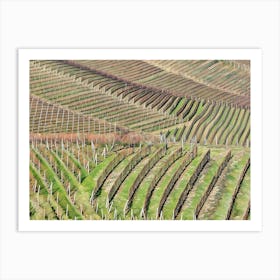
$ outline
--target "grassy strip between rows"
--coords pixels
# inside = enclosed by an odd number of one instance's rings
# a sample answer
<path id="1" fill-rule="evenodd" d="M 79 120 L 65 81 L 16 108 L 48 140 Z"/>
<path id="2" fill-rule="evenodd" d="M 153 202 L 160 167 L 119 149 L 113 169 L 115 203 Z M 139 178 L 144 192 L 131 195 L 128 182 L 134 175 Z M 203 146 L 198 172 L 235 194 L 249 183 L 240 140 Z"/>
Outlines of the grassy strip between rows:
<path id="1" fill-rule="evenodd" d="M 248 156 L 250 156 L 246 153 L 245 155 L 239 156 L 237 155 L 232 158 L 231 162 L 227 171 L 222 192 L 221 199 L 218 201 L 214 214 L 210 216 L 210 219 L 219 220 L 225 220 L 228 212 L 228 207 L 230 206 L 233 194 L 238 183 L 240 175 L 242 172 L 247 161 L 248 161 Z"/>
<path id="2" fill-rule="evenodd" d="M 36 154 L 36 156 L 40 161 L 42 165 L 43 168 L 45 169 L 46 175 L 51 182 L 53 183 L 52 188 L 53 192 L 52 193 L 53 195 L 57 195 L 57 193 L 59 197 L 58 201 L 60 205 L 66 213 L 66 209 L 68 209 L 68 215 L 70 219 L 83 219 L 83 217 L 81 214 L 72 203 L 69 199 L 67 195 L 66 191 L 60 181 L 56 174 L 52 169 L 46 160 L 39 152 L 34 149 L 31 150 Z"/>
<path id="3" fill-rule="evenodd" d="M 219 149 L 211 149 L 211 159 L 206 170 L 198 180 L 191 191 L 183 207 L 181 212 L 181 216 L 178 216 L 178 218 L 182 218 L 184 220 L 193 220 L 194 218 L 196 208 L 201 198 L 211 182 L 217 171 L 221 162 L 223 161 L 225 155 L 225 151 L 224 153 Z"/>
<path id="4" fill-rule="evenodd" d="M 193 174 L 196 170 L 203 157 L 204 157 L 208 150 L 209 149 L 204 149 L 200 147 L 199 146 L 197 158 L 196 156 L 191 163 L 184 172 L 179 179 L 174 188 L 170 194 L 166 203 L 163 209 L 163 215 L 164 219 L 172 219 L 173 217 L 174 211 L 181 196 L 184 190 L 188 184 L 189 180 Z"/>
<path id="5" fill-rule="evenodd" d="M 250 199 L 250 168 L 249 168 L 245 175 L 239 191 L 237 195 L 235 200 L 230 218 L 230 219 L 237 220 L 241 220 L 244 215 L 246 211 L 248 206 L 248 202 Z"/>
<path id="6" fill-rule="evenodd" d="M 145 157 L 136 165 L 132 171 L 128 176 L 123 182 L 113 200 L 113 203 L 114 207 L 112 208 L 116 208 L 118 212 L 123 214 L 124 209 L 129 196 L 129 192 L 135 180 L 141 171 L 148 161 L 148 160 L 154 156 L 154 153 L 151 153 L 151 154 L 146 157 Z M 127 217 L 130 218 L 130 217 L 131 216 Z"/>
<path id="7" fill-rule="evenodd" d="M 174 174 L 180 166 L 184 160 L 184 157 L 181 157 L 175 161 L 170 167 L 161 179 L 156 187 L 150 200 L 149 207 L 147 212 L 147 216 L 148 218 L 157 219 L 158 214 L 158 207 L 162 196 L 166 187 Z"/>
<path id="8" fill-rule="evenodd" d="M 161 145 L 161 147 L 155 150 L 155 151 L 148 159 L 146 163 L 141 169 L 130 188 L 129 193 L 127 207 L 126 211 L 129 211 L 133 202 L 133 200 L 135 193 L 139 187 L 141 183 L 149 172 L 157 163 L 162 157 L 166 155 L 167 150 L 166 147 L 163 146 L 165 145 Z"/>
<path id="9" fill-rule="evenodd" d="M 51 153 L 57 163 L 57 164 L 59 168 L 63 173 L 69 182 L 70 184 L 70 189 L 71 191 L 71 187 L 76 193 L 75 200 L 75 202 L 78 206 L 79 204 L 85 218 L 89 218 L 90 216 L 95 219 L 99 219 L 98 215 L 96 215 L 92 207 L 89 202 L 89 198 L 88 194 L 85 190 L 85 187 L 77 181 L 76 177 L 74 176 L 72 172 L 70 172 L 63 162 L 55 152 L 51 151 Z"/>
<path id="10" fill-rule="evenodd" d="M 65 151 L 65 152 L 69 157 L 76 167 L 80 170 L 81 174 L 81 181 L 82 181 L 88 176 L 88 172 L 87 171 L 76 158 L 73 154 L 68 151 Z"/>
<path id="11" fill-rule="evenodd" d="M 115 181 L 108 182 L 116 177 L 116 179 L 119 175 L 129 163 L 134 155 L 135 154 L 130 154 L 117 166 L 115 168 L 105 181 L 103 187 L 100 192 L 96 199 L 96 204 L 98 207 L 98 212 L 100 216 L 105 216 L 105 214 L 108 218 L 110 215 L 110 213 L 108 213 L 108 209 L 106 207 L 107 202 L 108 198 L 108 193 L 112 186 L 114 182 Z"/>
<path id="12" fill-rule="evenodd" d="M 188 195 L 193 188 L 197 180 L 200 176 L 202 171 L 207 164 L 210 160 L 210 148 L 207 152 L 206 151 L 198 164 L 195 170 L 189 179 L 188 182 L 183 191 L 182 191 L 175 208 L 174 211 L 174 217 L 172 218 L 176 219 L 180 213 L 188 196 Z"/>
<path id="13" fill-rule="evenodd" d="M 34 178 L 37 182 L 38 186 L 40 186 L 40 191 L 39 189 L 34 193 L 35 192 L 30 192 L 30 218 L 33 220 L 51 219 L 49 220 L 57 219 L 58 215 L 59 214 L 55 212 L 58 207 L 56 204 L 54 209 L 53 205 L 57 203 L 54 201 L 53 197 L 49 196 L 49 194 L 46 185 L 38 171 L 34 166 L 30 165 L 30 171 Z M 63 211 L 60 211 L 60 212 L 63 217 Z M 67 218 L 64 214 L 64 219 L 68 219 Z"/>
<path id="14" fill-rule="evenodd" d="M 49 219 L 60 219 L 66 220 L 69 218 L 66 214 L 63 208 L 57 202 L 57 196 L 56 199 L 52 196 L 50 194 L 48 191 L 46 184 L 38 170 L 34 166 L 30 165 L 30 170 L 32 174 L 37 181 L 38 186 L 40 186 L 40 195 L 38 192 L 39 190 L 35 191 L 38 193 L 30 193 L 30 196 L 38 202 L 38 194 L 39 196 L 39 200 L 40 204 L 43 200 L 43 204 L 41 208 L 47 207 L 50 211 L 41 211 L 40 215 L 39 215 L 38 219 L 42 219 L 42 217 Z M 43 189 L 43 193 L 42 194 L 41 189 Z M 35 206 L 36 202 L 35 204 L 32 206 Z M 34 197 L 37 196 L 36 198 Z"/>
<path id="15" fill-rule="evenodd" d="M 144 206 L 147 193 L 151 183 L 154 177 L 154 174 L 158 174 L 158 172 L 162 167 L 168 159 L 170 155 L 174 150 L 177 146 L 173 145 L 167 150 L 167 151 L 166 155 L 157 162 L 154 166 L 149 172 L 143 180 L 140 185 L 136 192 L 135 192 L 132 206 L 134 215 L 139 216 Z"/>
<path id="16" fill-rule="evenodd" d="M 109 165 L 112 160 L 117 156 L 117 153 L 113 153 L 106 158 L 95 167 L 84 180 L 81 184 L 85 187 L 85 191 L 89 194 L 90 197 L 92 190 L 94 190 L 96 187 L 97 181 L 99 177 L 102 173 L 104 169 L 108 165 Z"/>

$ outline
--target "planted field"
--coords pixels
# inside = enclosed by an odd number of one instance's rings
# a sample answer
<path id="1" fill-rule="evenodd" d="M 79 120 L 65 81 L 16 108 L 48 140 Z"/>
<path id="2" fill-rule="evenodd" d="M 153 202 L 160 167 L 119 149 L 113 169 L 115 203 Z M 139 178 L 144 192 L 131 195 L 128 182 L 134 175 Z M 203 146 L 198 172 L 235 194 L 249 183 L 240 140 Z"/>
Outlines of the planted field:
<path id="1" fill-rule="evenodd" d="M 250 219 L 250 63 L 239 61 L 183 61 L 97 60 L 61 61 L 35 60 L 30 63 L 30 219 L 39 220 L 83 220 L 105 219 L 110 220 L 172 220 L 205 220 Z"/>

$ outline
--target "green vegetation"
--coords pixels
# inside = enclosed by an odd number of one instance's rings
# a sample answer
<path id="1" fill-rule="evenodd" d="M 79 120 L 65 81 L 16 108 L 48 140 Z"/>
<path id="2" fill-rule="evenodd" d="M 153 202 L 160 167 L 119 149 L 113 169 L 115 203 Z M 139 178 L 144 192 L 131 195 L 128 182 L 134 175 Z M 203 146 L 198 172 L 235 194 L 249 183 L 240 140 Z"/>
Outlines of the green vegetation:
<path id="1" fill-rule="evenodd" d="M 53 60 L 32 60 L 30 64 L 30 198 L 29 207 L 31 220 L 76 220 L 173 219 L 191 220 L 195 219 L 250 219 L 250 64 L 246 62 L 211 60 Z M 225 157 L 230 149 L 232 157 Z"/>

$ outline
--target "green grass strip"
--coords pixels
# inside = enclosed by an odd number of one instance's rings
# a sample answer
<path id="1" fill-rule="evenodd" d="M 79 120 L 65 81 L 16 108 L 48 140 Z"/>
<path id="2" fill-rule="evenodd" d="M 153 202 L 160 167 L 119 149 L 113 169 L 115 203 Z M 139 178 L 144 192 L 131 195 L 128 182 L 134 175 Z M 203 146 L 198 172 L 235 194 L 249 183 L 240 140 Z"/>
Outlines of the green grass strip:
<path id="1" fill-rule="evenodd" d="M 181 157 L 173 163 L 161 179 L 154 190 L 152 196 L 150 200 L 149 207 L 147 213 L 147 217 L 152 219 L 156 219 L 157 215 L 157 211 L 160 201 L 165 189 L 173 175 L 180 166 L 184 160 L 184 157 Z"/>
<path id="2" fill-rule="evenodd" d="M 115 196 L 113 200 L 113 205 L 114 210 L 116 208 L 118 212 L 123 214 L 123 211 L 129 196 L 129 192 L 135 180 L 143 168 L 147 163 L 154 155 L 154 153 L 151 153 L 151 154 L 141 160 L 135 167 L 129 175 L 123 182 L 119 190 Z"/>
<path id="3" fill-rule="evenodd" d="M 181 212 L 181 216 L 178 216 L 178 218 L 182 218 L 184 220 L 193 220 L 195 214 L 196 208 L 201 198 L 211 182 L 212 178 L 215 176 L 220 164 L 223 161 L 225 154 L 224 150 L 218 149 L 213 149 L 215 148 L 211 149 L 211 158 L 207 168 L 205 172 L 203 171 L 201 176 L 196 183 L 190 193 L 185 203 Z"/>
<path id="4" fill-rule="evenodd" d="M 98 177 L 102 174 L 103 169 L 107 167 L 106 166 L 110 164 L 113 159 L 117 156 L 117 153 L 114 153 L 110 155 L 95 167 L 84 180 L 81 184 L 85 187 L 85 191 L 88 192 L 89 196 L 90 196 L 93 189 L 95 189 Z"/>
<path id="5" fill-rule="evenodd" d="M 230 219 L 237 220 L 241 220 L 246 212 L 248 204 L 248 202 L 250 199 L 250 168 L 249 168 L 245 175 L 239 191 L 236 197 L 233 207 Z"/>
<path id="6" fill-rule="evenodd" d="M 249 153 L 246 153 L 241 156 L 239 155 L 235 155 L 231 160 L 229 167 L 228 167 L 224 183 L 224 187 L 222 190 L 221 198 L 218 202 L 216 207 L 215 208 L 213 215 L 210 216 L 210 219 L 217 220 L 225 220 L 228 212 L 228 209 L 230 205 L 234 192 L 239 180 L 240 175 L 242 172 L 247 162 L 249 157 Z"/>
<path id="7" fill-rule="evenodd" d="M 197 156 L 186 169 L 181 176 L 175 185 L 175 186 L 169 195 L 168 199 L 165 204 L 163 210 L 163 215 L 164 219 L 172 219 L 173 215 L 173 212 L 178 202 L 180 197 L 186 186 L 187 185 L 190 178 L 196 170 L 198 165 L 205 154 L 208 150 L 209 149 L 204 149 L 201 147 L 199 147 Z"/>
<path id="8" fill-rule="evenodd" d="M 155 174 L 158 174 L 158 172 L 166 162 L 170 155 L 179 146 L 173 145 L 167 150 L 167 151 L 166 155 L 157 162 L 154 166 L 149 172 L 143 180 L 140 185 L 136 192 L 135 192 L 132 206 L 134 215 L 135 216 L 139 217 L 142 209 L 144 206 L 145 201 L 148 190 L 153 179 Z"/>
<path id="9" fill-rule="evenodd" d="M 32 149 L 36 156 L 40 161 L 41 163 L 43 168 L 44 168 L 49 181 L 53 182 L 53 195 L 59 194 L 59 203 L 65 212 L 68 204 L 68 215 L 70 219 L 76 219 L 83 219 L 83 217 L 80 213 L 75 207 L 69 199 L 65 190 L 58 177 L 51 167 L 47 161 L 39 152 L 34 149 Z"/>
<path id="10" fill-rule="evenodd" d="M 172 110 L 170 110 L 170 114 L 175 115 L 176 115 L 176 114 L 181 108 L 184 104 L 186 100 L 187 99 L 183 98 L 177 103 L 177 106 Z"/>
<path id="11" fill-rule="evenodd" d="M 103 187 L 100 192 L 98 197 L 96 199 L 96 204 L 98 204 L 98 212 L 101 217 L 102 214 L 109 216 L 109 214 L 106 207 L 106 203 L 108 195 L 110 188 L 114 181 L 123 170 L 129 163 L 134 154 L 130 154 L 132 155 L 127 156 L 112 172 L 105 181 Z"/>
<path id="12" fill-rule="evenodd" d="M 76 158 L 73 154 L 68 151 L 65 151 L 65 152 L 69 157 L 76 167 L 80 170 L 81 174 L 81 181 L 82 181 L 88 176 L 88 172 L 87 171 Z"/>
<path id="13" fill-rule="evenodd" d="M 55 152 L 51 151 L 51 153 L 57 163 L 57 164 L 59 168 L 63 173 L 69 182 L 71 187 L 71 190 L 75 190 L 76 192 L 76 204 L 82 206 L 83 212 L 83 216 L 84 214 L 85 218 L 89 218 L 90 216 L 95 219 L 99 219 L 99 217 L 94 211 L 92 207 L 89 202 L 89 195 L 84 186 L 78 182 L 76 178 L 73 174 L 67 167 Z"/>

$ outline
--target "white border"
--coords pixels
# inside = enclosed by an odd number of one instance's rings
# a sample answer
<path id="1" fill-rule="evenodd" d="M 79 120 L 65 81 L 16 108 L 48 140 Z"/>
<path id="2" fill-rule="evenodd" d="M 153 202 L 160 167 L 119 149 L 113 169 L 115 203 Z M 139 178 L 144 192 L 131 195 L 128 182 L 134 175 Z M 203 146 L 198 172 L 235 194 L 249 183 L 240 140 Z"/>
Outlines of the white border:
<path id="1" fill-rule="evenodd" d="M 18 180 L 19 184 L 18 189 L 19 196 L 18 213 L 18 230 L 21 231 L 261 231 L 262 227 L 262 133 L 262 71 L 261 58 L 262 54 L 260 49 L 19 49 L 18 52 L 19 103 L 18 126 L 19 131 L 18 136 L 18 152 L 19 158 L 18 165 L 19 175 Z M 246 59 L 251 60 L 251 98 L 251 132 L 251 220 L 247 221 L 206 221 L 202 220 L 192 221 L 116 221 L 96 221 L 90 220 L 68 221 L 34 221 L 29 219 L 29 114 L 29 60 L 35 60 L 37 59 L 58 59 L 142 59 L 232 59 Z"/>

